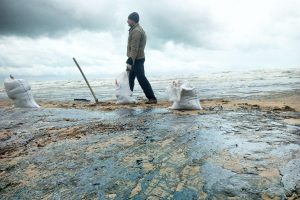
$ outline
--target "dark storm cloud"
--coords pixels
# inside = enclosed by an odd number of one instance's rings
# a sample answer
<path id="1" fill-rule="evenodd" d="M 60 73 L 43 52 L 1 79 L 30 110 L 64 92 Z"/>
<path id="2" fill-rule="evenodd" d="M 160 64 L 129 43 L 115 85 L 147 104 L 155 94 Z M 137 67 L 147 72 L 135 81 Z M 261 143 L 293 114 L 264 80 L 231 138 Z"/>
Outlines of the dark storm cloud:
<path id="1" fill-rule="evenodd" d="M 196 12 L 189 7 L 183 6 L 174 6 L 170 1 L 161 1 L 158 6 L 157 2 L 139 1 L 132 5 L 130 1 L 80 1 L 74 0 L 70 1 L 46 0 L 0 0 L 0 35 L 10 35 L 35 37 L 45 35 L 50 37 L 64 34 L 68 31 L 75 29 L 97 31 L 105 31 L 117 35 L 121 35 L 126 22 L 128 14 L 133 11 L 138 11 L 141 17 L 141 23 L 146 31 L 149 38 L 149 46 L 153 48 L 159 48 L 164 44 L 169 41 L 191 46 L 199 46 L 207 48 L 210 44 L 208 38 L 215 27 L 209 15 L 204 10 L 199 8 Z"/>
<path id="2" fill-rule="evenodd" d="M 99 9 L 99 13 L 88 12 L 88 10 L 83 9 L 78 5 L 74 4 L 69 0 L 69 5 L 65 4 L 60 4 L 59 1 L 27 0 L 0 0 L 0 35 L 15 35 L 35 37 L 41 35 L 56 35 L 72 29 L 85 29 L 89 30 L 108 29 L 112 24 L 107 20 L 100 19 L 104 14 L 101 15 L 101 6 Z"/>

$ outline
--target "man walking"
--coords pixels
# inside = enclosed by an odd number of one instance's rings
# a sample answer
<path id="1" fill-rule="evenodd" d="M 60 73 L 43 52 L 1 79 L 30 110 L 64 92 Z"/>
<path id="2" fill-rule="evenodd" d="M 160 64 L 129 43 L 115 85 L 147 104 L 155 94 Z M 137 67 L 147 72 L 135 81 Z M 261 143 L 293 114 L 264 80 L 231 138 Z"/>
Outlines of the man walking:
<path id="1" fill-rule="evenodd" d="M 133 91 L 135 78 L 136 77 L 148 100 L 145 104 L 156 104 L 157 100 L 154 94 L 151 86 L 145 75 L 144 68 L 145 56 L 144 51 L 146 44 L 146 34 L 142 28 L 139 24 L 139 17 L 138 13 L 134 12 L 128 16 L 127 22 L 130 27 L 127 48 L 127 56 L 128 58 L 126 62 L 127 64 L 127 70 L 131 72 L 129 72 L 129 83 L 131 91 Z"/>

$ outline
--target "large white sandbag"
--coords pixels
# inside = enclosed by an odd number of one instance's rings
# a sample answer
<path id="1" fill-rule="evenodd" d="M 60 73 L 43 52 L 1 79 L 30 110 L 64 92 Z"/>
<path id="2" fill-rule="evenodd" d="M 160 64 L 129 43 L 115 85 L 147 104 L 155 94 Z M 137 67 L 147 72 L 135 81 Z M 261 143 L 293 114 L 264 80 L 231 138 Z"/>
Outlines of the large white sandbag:
<path id="1" fill-rule="evenodd" d="M 27 81 L 22 79 L 7 78 L 4 80 L 4 84 L 6 92 L 9 98 L 12 99 L 15 107 L 30 108 L 38 108 L 40 107 L 35 101 L 33 97 L 31 92 L 31 88 L 28 82 Z"/>
<path id="2" fill-rule="evenodd" d="M 130 73 L 126 71 L 122 73 L 116 78 L 115 86 L 116 84 L 115 93 L 115 94 L 117 98 L 117 104 L 132 104 L 136 103 L 136 101 L 134 97 L 133 99 L 133 94 L 131 90 L 130 91 L 129 81 L 129 77 L 128 79 L 129 74 Z"/>
<path id="3" fill-rule="evenodd" d="M 173 105 L 169 108 L 173 109 L 182 110 L 198 110 L 202 109 L 200 104 L 200 100 L 197 93 L 197 89 L 192 86 L 189 82 L 177 80 L 178 81 L 173 81 L 171 85 L 169 86 L 167 91 L 168 91 L 169 98 L 173 103 Z"/>

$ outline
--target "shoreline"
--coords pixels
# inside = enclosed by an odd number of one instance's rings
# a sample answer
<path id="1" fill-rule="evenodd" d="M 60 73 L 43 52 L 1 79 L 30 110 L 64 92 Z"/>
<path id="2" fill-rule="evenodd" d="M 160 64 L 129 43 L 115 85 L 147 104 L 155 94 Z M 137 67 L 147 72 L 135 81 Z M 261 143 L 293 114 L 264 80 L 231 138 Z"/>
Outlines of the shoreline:
<path id="1" fill-rule="evenodd" d="M 242 104 L 250 106 L 259 107 L 264 110 L 273 110 L 271 109 L 286 110 L 300 112 L 300 90 L 290 91 L 286 92 L 278 93 L 274 95 L 262 95 L 249 98 L 218 98 L 200 99 L 201 107 L 210 107 L 214 105 L 218 106 L 222 105 L 226 108 L 239 108 Z M 42 107 L 47 108 L 69 108 L 90 109 L 94 108 L 108 110 L 114 110 L 120 108 L 141 108 L 145 107 L 146 108 L 150 107 L 167 108 L 172 105 L 172 102 L 165 100 L 159 100 L 158 98 L 158 103 L 156 104 L 147 105 L 143 100 L 139 100 L 136 104 L 116 104 L 116 100 L 101 101 L 97 104 L 90 102 L 84 102 L 68 100 L 64 101 L 44 100 L 39 100 L 35 101 Z M 13 108 L 13 102 L 7 96 L 7 99 L 0 99 L 0 108 Z"/>
<path id="2" fill-rule="evenodd" d="M 259 110 L 269 112 L 293 112 L 297 113 L 300 112 L 300 90 L 296 90 L 294 91 L 288 91 L 271 95 L 265 95 L 257 96 L 249 98 L 229 98 L 207 99 L 200 99 L 200 103 L 202 107 L 202 110 L 170 110 L 178 114 L 204 114 L 209 111 L 228 110 L 246 109 L 251 110 Z M 145 104 L 145 101 L 141 100 L 134 104 L 116 104 L 116 100 L 101 101 L 97 104 L 90 102 L 70 101 L 38 100 L 37 103 L 43 108 L 56 108 L 92 110 L 95 111 L 112 111 L 125 108 L 129 109 L 140 108 L 164 108 L 168 109 L 172 104 L 172 102 L 165 100 L 158 100 L 158 104 Z M 7 109 L 14 109 L 13 102 L 8 99 L 6 100 L 0 100 L 0 108 Z M 297 117 L 293 122 L 300 125 L 300 117 Z"/>

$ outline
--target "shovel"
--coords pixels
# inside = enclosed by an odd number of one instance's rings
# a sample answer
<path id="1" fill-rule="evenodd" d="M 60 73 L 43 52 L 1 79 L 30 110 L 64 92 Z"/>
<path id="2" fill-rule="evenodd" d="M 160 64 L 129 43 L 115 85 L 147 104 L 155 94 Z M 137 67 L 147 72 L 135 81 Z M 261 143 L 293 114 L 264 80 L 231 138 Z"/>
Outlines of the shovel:
<path id="1" fill-rule="evenodd" d="M 77 62 L 75 58 L 73 58 L 74 61 L 76 65 L 81 73 L 83 77 L 91 92 L 94 98 L 96 103 L 98 103 L 98 99 L 96 98 L 95 94 L 90 85 L 81 68 Z"/>

